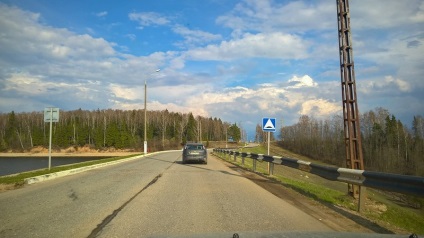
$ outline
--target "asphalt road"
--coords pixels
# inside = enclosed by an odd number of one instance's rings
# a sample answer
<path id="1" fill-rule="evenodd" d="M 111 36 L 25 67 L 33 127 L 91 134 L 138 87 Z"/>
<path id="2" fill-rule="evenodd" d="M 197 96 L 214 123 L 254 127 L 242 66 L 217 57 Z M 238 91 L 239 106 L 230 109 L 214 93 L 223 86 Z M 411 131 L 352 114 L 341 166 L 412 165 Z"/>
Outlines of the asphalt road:
<path id="1" fill-rule="evenodd" d="M 0 193 L 0 237 L 135 237 L 181 235 L 188 235 L 200 233 L 282 231 L 332 231 L 320 221 L 265 190 L 226 166 L 221 161 L 210 156 L 207 165 L 199 164 L 181 164 L 181 152 L 162 153 L 53 180 L 26 186 L 24 188 Z"/>

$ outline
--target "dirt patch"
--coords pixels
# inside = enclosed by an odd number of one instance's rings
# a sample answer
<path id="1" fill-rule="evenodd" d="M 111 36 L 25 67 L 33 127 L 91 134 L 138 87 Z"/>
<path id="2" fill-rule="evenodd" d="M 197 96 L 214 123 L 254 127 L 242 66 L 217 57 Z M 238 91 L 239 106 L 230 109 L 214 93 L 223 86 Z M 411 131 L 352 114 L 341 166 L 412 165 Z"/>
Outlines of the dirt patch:
<path id="1" fill-rule="evenodd" d="M 48 149 L 40 146 L 35 146 L 37 147 L 33 147 L 29 152 L 30 153 L 35 153 L 33 154 L 40 153 L 48 153 Z"/>
<path id="2" fill-rule="evenodd" d="M 22 186 L 22 184 L 1 184 L 0 182 L 0 192 L 8 191 L 9 190 L 13 190 L 18 188 Z"/>

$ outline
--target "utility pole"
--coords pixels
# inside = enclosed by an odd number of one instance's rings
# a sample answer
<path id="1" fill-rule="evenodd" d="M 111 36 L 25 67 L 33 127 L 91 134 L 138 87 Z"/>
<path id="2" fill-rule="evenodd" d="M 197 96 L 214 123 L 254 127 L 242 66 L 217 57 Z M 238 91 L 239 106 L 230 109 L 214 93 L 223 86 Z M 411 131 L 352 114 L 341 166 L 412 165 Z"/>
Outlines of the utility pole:
<path id="1" fill-rule="evenodd" d="M 144 101 L 144 154 L 147 154 L 147 83 L 145 80 Z"/>
<path id="2" fill-rule="evenodd" d="M 357 100 L 353 54 L 351 35 L 350 23 L 349 0 L 337 0 L 338 33 L 339 39 L 339 45 L 341 77 L 341 83 L 343 106 L 344 127 L 346 156 L 346 164 L 347 168 L 360 170 L 364 169 L 361 138 L 360 131 L 359 116 Z M 348 188 L 351 195 L 360 200 L 358 210 L 361 210 L 361 204 L 365 199 L 364 193 L 361 191 L 366 191 L 362 187 L 349 184 Z"/>
<path id="3" fill-rule="evenodd" d="M 147 154 L 148 149 L 147 146 L 147 80 L 145 80 L 144 95 L 144 154 Z M 160 69 L 158 69 L 155 71 L 156 73 L 160 71 Z M 151 73 L 150 75 L 152 75 Z"/>

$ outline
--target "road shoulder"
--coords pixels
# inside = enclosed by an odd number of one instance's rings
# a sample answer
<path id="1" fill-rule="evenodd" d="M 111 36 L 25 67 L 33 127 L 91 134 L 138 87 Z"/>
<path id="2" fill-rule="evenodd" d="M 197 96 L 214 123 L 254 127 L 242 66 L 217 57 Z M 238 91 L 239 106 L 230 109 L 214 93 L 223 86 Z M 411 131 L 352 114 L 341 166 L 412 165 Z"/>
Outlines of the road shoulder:
<path id="1" fill-rule="evenodd" d="M 325 224 L 336 231 L 343 232 L 372 233 L 381 233 L 392 234 L 394 233 L 363 217 L 359 214 L 331 204 L 324 204 L 314 200 L 286 187 L 278 181 L 260 174 L 248 170 L 223 160 L 215 156 L 213 156 L 230 168 L 236 171 L 246 178 L 283 200 L 292 204 Z"/>

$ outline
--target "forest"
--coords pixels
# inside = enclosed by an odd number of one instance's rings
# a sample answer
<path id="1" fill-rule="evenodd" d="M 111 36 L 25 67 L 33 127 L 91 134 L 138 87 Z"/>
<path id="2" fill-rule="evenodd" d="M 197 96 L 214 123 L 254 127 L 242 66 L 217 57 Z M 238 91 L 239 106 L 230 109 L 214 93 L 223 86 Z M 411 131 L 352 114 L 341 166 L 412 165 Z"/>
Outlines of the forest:
<path id="1" fill-rule="evenodd" d="M 131 149 L 135 151 L 142 151 L 144 142 L 144 110 L 99 110 L 89 111 L 80 109 L 71 111 L 59 111 L 59 122 L 54 122 L 52 126 L 52 145 L 53 149 L 88 146 L 95 149 L 104 150 L 109 148 L 122 149 Z M 237 125 L 224 122 L 217 118 L 194 117 L 192 113 L 177 113 L 165 110 L 161 111 L 147 111 L 147 128 L 146 133 L 149 151 L 181 148 L 181 145 L 188 141 L 201 141 L 207 143 L 211 141 L 223 141 L 228 137 L 237 141 L 240 140 L 240 129 Z M 49 143 L 49 123 L 44 123 L 44 112 L 27 112 L 17 113 L 13 112 L 0 114 L 0 151 L 4 152 L 11 151 L 21 152 L 28 151 L 37 146 L 48 147 Z"/>
<path id="2" fill-rule="evenodd" d="M 360 115 L 361 134 L 364 164 L 365 170 L 402 174 L 411 175 L 424 176 L 424 118 L 419 115 L 413 117 L 411 130 L 386 109 L 382 108 L 377 108 Z M 343 116 L 334 116 L 331 118 L 323 120 L 319 120 L 307 115 L 302 115 L 296 124 L 281 128 L 281 141 L 278 143 L 283 147 L 294 152 L 307 156 L 313 159 L 325 162 L 341 167 L 346 167 L 345 154 Z"/>
<path id="3" fill-rule="evenodd" d="M 424 176 L 424 118 L 420 115 L 413 117 L 411 129 L 406 126 L 386 109 L 382 108 L 377 108 L 360 115 L 360 120 L 364 165 L 366 170 Z M 54 150 L 72 147 L 76 148 L 86 146 L 97 150 L 122 149 L 137 151 L 143 151 L 144 131 L 144 110 L 95 110 L 91 111 L 78 109 L 71 111 L 60 111 L 59 121 L 53 124 L 52 136 L 52 145 Z M 188 141 L 201 141 L 209 148 L 209 142 L 216 141 L 239 141 L 245 137 L 245 131 L 235 123 L 224 122 L 218 118 L 195 116 L 191 113 L 180 113 L 164 110 L 160 111 L 147 111 L 147 136 L 149 151 L 156 151 L 170 149 L 180 149 L 183 144 Z M 281 137 L 278 142 L 282 147 L 294 152 L 340 167 L 345 167 L 345 155 L 343 119 L 341 115 L 335 115 L 330 118 L 319 119 L 303 114 L 295 125 L 281 127 Z M 17 113 L 13 112 L 0 114 L 0 152 L 18 152 L 29 151 L 35 147 L 49 148 L 49 123 L 44 123 L 44 112 L 25 112 Z M 266 134 L 262 130 L 261 124 L 256 126 L 255 142 L 266 142 Z M 276 140 L 271 132 L 271 141 Z"/>

